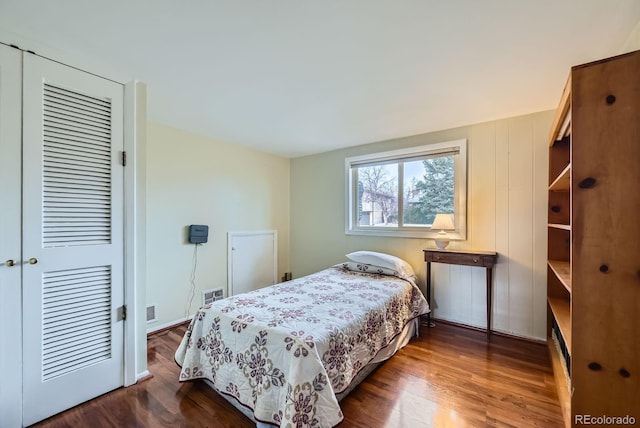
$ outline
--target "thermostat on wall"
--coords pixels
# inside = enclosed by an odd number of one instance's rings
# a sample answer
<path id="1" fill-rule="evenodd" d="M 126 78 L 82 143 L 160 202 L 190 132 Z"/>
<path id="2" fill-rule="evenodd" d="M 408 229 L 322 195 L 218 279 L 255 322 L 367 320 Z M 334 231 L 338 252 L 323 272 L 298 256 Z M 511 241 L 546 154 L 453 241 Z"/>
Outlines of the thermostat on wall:
<path id="1" fill-rule="evenodd" d="M 208 225 L 189 225 L 189 235 L 188 239 L 190 243 L 199 244 L 208 242 Z"/>

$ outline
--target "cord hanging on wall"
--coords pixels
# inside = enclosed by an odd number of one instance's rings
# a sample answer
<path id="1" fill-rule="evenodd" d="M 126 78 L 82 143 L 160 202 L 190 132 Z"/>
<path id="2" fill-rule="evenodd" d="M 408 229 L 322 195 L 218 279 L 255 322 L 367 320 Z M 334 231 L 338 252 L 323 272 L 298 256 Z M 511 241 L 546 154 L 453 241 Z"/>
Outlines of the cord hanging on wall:
<path id="1" fill-rule="evenodd" d="M 195 293 L 196 286 L 195 281 L 196 276 L 197 260 L 197 253 L 198 247 L 202 244 L 195 244 L 194 247 L 191 276 L 190 277 L 190 286 L 191 284 L 189 295 L 188 304 L 186 308 L 185 314 L 185 318 L 189 317 L 193 300 Z"/>
<path id="2" fill-rule="evenodd" d="M 185 317 L 189 317 L 191 311 L 191 307 L 195 294 L 196 286 L 195 282 L 197 262 L 197 250 L 199 245 L 208 242 L 208 225 L 190 225 L 188 231 L 188 242 L 195 244 L 194 247 L 192 270 L 190 280 L 190 289 L 188 303 L 185 312 Z"/>

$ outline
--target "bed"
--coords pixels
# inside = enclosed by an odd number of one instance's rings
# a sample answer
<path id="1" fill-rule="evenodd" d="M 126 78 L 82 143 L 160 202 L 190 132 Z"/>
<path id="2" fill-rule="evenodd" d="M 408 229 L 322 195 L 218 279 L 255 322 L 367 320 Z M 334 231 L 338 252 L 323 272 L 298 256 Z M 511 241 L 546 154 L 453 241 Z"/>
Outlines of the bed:
<path id="1" fill-rule="evenodd" d="M 405 261 L 385 254 L 360 251 L 347 255 L 349 260 L 311 275 L 228 298 L 199 308 L 174 356 L 181 369 L 179 381 L 205 379 L 219 393 L 260 426 L 332 427 L 343 421 L 339 400 L 377 364 L 391 356 L 417 333 L 420 316 L 429 312 L 428 304 L 416 284 L 413 270 Z"/>

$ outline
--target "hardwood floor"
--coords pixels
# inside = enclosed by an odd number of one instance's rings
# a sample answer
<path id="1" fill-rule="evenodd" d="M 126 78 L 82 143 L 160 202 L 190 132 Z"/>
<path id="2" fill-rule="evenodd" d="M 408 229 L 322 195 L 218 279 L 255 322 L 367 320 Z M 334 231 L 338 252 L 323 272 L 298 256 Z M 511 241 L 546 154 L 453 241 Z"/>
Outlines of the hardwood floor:
<path id="1" fill-rule="evenodd" d="M 562 427 L 563 423 L 552 371 L 546 347 L 542 345 L 499 336 L 493 336 L 490 344 L 485 341 L 485 333 L 440 323 L 434 328 L 421 327 L 421 335 L 374 372 L 341 402 L 345 420 L 338 427 L 391 427 Z M 73 427 L 249 427 L 254 425 L 202 382 L 178 383 L 179 369 L 172 357 L 187 326 L 180 326 L 151 336 L 148 341 L 148 368 L 153 377 L 128 388 L 123 388 L 90 401 L 35 425 L 42 428 Z"/>

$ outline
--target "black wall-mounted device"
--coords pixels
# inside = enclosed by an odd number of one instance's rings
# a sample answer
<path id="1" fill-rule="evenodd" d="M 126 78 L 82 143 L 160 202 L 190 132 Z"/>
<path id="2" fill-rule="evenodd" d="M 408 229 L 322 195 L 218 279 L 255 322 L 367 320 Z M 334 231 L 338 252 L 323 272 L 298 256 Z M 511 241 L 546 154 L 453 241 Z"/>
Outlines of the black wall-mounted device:
<path id="1" fill-rule="evenodd" d="M 199 244 L 208 242 L 208 225 L 189 225 L 189 234 L 188 239 L 190 243 Z"/>

